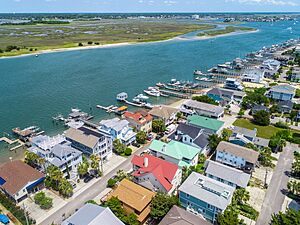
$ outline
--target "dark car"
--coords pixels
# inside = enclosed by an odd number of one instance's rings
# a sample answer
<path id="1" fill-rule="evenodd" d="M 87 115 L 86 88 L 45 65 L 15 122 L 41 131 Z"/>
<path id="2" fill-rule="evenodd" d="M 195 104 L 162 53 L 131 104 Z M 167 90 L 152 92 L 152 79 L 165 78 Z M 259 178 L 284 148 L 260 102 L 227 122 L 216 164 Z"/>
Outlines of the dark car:
<path id="1" fill-rule="evenodd" d="M 136 142 L 134 142 L 131 144 L 135 147 L 139 148 L 140 146 L 140 144 Z"/>
<path id="2" fill-rule="evenodd" d="M 159 134 L 155 137 L 156 140 L 160 140 L 163 136 Z"/>
<path id="3" fill-rule="evenodd" d="M 88 174 L 88 176 L 87 174 L 84 178 L 84 183 L 87 183 L 93 179 L 93 177 L 92 176 Z"/>

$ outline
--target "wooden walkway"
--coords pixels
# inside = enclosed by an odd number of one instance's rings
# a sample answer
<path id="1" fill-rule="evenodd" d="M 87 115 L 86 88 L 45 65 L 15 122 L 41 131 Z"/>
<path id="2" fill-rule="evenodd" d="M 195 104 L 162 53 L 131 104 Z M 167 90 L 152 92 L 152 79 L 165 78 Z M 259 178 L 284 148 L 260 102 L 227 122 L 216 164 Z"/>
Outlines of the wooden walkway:
<path id="1" fill-rule="evenodd" d="M 9 144 L 10 145 L 17 143 L 18 143 L 20 144 L 14 147 L 10 148 L 10 151 L 13 151 L 23 146 L 24 144 L 25 146 L 25 143 L 18 139 L 14 140 L 12 140 L 6 137 L 2 137 L 1 139 L 0 137 L 0 142 L 3 141 Z"/>

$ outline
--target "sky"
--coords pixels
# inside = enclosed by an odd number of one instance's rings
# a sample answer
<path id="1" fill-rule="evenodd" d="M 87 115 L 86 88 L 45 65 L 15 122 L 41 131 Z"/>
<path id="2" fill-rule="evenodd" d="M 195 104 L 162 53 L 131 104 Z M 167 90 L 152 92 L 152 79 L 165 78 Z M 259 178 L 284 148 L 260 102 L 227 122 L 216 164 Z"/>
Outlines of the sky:
<path id="1" fill-rule="evenodd" d="M 4 13 L 23 12 L 25 13 L 36 12 L 96 12 L 100 13 L 113 12 L 119 13 L 124 12 L 300 12 L 300 0 L 0 0 L 0 12 Z"/>

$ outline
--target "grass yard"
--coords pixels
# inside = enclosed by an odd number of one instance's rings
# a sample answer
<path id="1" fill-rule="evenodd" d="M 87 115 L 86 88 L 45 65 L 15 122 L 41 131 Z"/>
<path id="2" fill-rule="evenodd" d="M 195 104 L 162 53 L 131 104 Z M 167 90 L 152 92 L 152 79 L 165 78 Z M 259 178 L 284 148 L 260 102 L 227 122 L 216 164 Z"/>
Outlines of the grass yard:
<path id="1" fill-rule="evenodd" d="M 275 134 L 279 131 L 284 129 L 282 129 L 274 126 L 270 126 L 272 125 L 266 126 L 260 126 L 253 123 L 249 120 L 245 119 L 238 119 L 232 124 L 235 126 L 237 126 L 253 130 L 255 127 L 257 130 L 257 136 L 263 138 L 269 139 Z"/>
<path id="2" fill-rule="evenodd" d="M 237 126 L 253 130 L 255 127 L 257 130 L 257 136 L 263 138 L 269 139 L 275 134 L 279 131 L 285 129 L 275 127 L 275 126 L 270 125 L 268 126 L 260 126 L 253 123 L 250 120 L 246 119 L 238 119 L 232 124 L 235 126 Z M 293 134 L 294 137 L 298 137 L 300 134 L 300 132 L 295 130 L 291 130 Z"/>

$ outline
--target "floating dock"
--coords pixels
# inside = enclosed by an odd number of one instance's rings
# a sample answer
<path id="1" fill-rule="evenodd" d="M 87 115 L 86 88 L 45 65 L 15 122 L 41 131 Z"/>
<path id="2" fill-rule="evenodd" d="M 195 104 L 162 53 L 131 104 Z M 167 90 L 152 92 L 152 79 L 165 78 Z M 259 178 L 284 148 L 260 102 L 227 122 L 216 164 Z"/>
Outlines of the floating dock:
<path id="1" fill-rule="evenodd" d="M 26 144 L 19 139 L 13 140 L 12 140 L 6 137 L 2 137 L 1 139 L 0 137 L 0 142 L 3 141 L 9 144 L 10 145 L 17 143 L 18 143 L 20 144 L 14 147 L 10 148 L 10 151 L 13 151 L 23 146 L 24 145 Z"/>
<path id="2" fill-rule="evenodd" d="M 170 91 L 166 90 L 160 90 L 160 92 L 167 95 L 172 96 L 179 98 L 187 99 L 191 96 L 190 95 L 177 92 Z"/>

